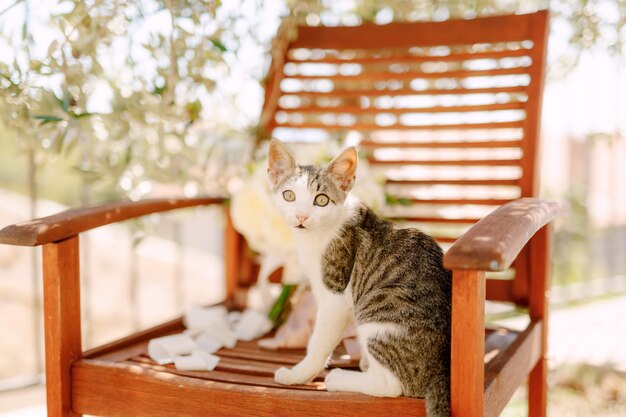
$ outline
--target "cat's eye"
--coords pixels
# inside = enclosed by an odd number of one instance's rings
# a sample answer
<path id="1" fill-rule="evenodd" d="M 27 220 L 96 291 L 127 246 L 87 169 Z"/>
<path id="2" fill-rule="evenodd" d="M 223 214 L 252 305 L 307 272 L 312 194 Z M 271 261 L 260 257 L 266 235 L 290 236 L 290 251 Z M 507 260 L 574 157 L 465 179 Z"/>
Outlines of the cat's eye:
<path id="1" fill-rule="evenodd" d="M 295 201 L 295 199 L 296 197 L 294 192 L 290 190 L 285 190 L 283 193 L 283 197 L 286 201 L 291 202 Z"/>
<path id="2" fill-rule="evenodd" d="M 326 206 L 329 202 L 330 201 L 328 196 L 324 194 L 320 194 L 315 197 L 314 204 L 318 206 L 322 207 Z"/>

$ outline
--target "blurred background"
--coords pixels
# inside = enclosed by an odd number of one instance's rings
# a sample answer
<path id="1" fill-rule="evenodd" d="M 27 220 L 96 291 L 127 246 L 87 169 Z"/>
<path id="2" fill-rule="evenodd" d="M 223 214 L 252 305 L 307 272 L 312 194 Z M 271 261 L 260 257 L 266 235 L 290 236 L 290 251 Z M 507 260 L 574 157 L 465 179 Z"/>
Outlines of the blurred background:
<path id="1" fill-rule="evenodd" d="M 253 159 L 263 95 L 263 79 L 272 57 L 272 40 L 282 20 L 288 17 L 310 25 L 355 25 L 365 21 L 384 23 L 401 20 L 441 20 L 550 9 L 552 15 L 541 137 L 541 196 L 569 201 L 571 214 L 558 223 L 555 237 L 550 346 L 549 416 L 626 416 L 626 326 L 620 322 L 626 314 L 626 3 L 622 0 L 361 0 L 249 0 L 211 1 L 189 0 L 3 0 L 0 4 L 0 227 L 76 206 L 114 200 L 179 195 L 226 194 Z M 224 295 L 221 236 L 223 212 L 207 208 L 147 218 L 90 232 L 81 239 L 84 347 L 92 347 L 179 315 L 188 306 L 219 301 Z M 0 416 L 44 416 L 40 257 L 37 249 L 0 246 Z M 502 415 L 513 416 L 525 414 L 522 389 Z M 516 311 L 496 311 L 490 320 L 515 322 Z"/>

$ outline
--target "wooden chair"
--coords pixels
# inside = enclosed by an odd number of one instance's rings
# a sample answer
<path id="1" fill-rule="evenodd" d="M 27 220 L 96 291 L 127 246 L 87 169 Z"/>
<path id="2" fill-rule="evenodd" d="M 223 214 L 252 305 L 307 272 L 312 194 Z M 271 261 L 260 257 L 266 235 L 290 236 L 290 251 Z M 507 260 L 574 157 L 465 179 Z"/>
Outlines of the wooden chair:
<path id="1" fill-rule="evenodd" d="M 371 164 L 387 174 L 387 189 L 399 196 L 397 201 L 414 203 L 387 213 L 399 222 L 415 224 L 434 233 L 444 246 L 453 243 L 445 255 L 445 266 L 453 271 L 451 379 L 451 404 L 453 416 L 498 416 L 517 387 L 528 378 L 530 416 L 546 415 L 546 346 L 550 252 L 550 223 L 562 208 L 556 203 L 537 200 L 537 152 L 548 13 L 542 13 L 431 23 L 364 24 L 357 27 L 301 27 L 280 32 L 267 81 L 262 120 L 262 133 L 287 138 L 358 133 Z M 289 415 L 425 415 L 423 400 L 403 397 L 382 399 L 357 394 L 325 392 L 320 378 L 307 386 L 283 387 L 273 381 L 274 369 L 298 362 L 304 351 L 263 352 L 253 343 L 239 343 L 235 348 L 221 350 L 222 362 L 213 372 L 180 372 L 169 366 L 158 366 L 145 355 L 148 339 L 182 330 L 180 319 L 83 353 L 81 346 L 79 271 L 79 234 L 100 226 L 153 213 L 185 207 L 223 203 L 223 199 L 199 198 L 124 202 L 70 210 L 56 215 L 11 226 L 0 231 L 0 243 L 43 247 L 45 329 L 48 416 L 54 417 L 86 414 L 112 416 Z M 510 333 L 512 341 L 485 356 L 485 300 L 506 301 L 528 309 L 530 324 L 524 331 Z M 253 281 L 254 266 L 244 250 L 245 242 L 228 221 L 225 234 L 227 305 L 235 305 L 241 290 Z M 514 278 L 493 280 L 488 274 L 514 265 Z"/>

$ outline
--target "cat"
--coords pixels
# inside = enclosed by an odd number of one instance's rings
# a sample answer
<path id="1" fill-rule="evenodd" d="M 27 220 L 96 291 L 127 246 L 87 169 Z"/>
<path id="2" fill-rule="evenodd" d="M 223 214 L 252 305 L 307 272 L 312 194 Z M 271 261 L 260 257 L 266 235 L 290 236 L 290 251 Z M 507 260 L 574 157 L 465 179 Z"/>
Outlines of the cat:
<path id="1" fill-rule="evenodd" d="M 432 238 L 415 229 L 397 229 L 393 224 L 378 217 L 367 207 L 350 195 L 358 163 L 357 149 L 349 146 L 324 168 L 309 165 L 299 166 L 283 142 L 272 138 L 268 154 L 268 174 L 274 202 L 289 226 L 293 228 L 299 263 L 309 278 L 310 285 L 318 306 L 315 325 L 303 360 L 290 369 L 282 367 L 275 372 L 275 382 L 287 385 L 308 383 L 323 370 L 330 355 L 340 341 L 340 336 L 347 322 L 354 320 L 362 353 L 361 371 L 334 369 L 324 378 L 327 391 L 349 391 L 384 397 L 406 396 L 426 398 L 427 416 L 432 417 L 449 416 L 451 296 L 451 273 L 442 266 L 442 249 Z"/>

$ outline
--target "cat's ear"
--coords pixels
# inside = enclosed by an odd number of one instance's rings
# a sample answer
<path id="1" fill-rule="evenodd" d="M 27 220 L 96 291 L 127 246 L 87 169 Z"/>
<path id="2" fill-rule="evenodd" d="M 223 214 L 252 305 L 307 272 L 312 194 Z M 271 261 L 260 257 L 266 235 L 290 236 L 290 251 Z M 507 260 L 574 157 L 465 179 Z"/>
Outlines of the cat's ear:
<path id="1" fill-rule="evenodd" d="M 354 184 L 358 162 L 358 156 L 356 148 L 352 146 L 346 149 L 334 159 L 332 160 L 327 169 L 330 175 L 336 182 L 340 189 L 347 192 L 351 189 Z"/>
<path id="2" fill-rule="evenodd" d="M 268 177 L 273 188 L 293 172 L 296 168 L 296 161 L 282 142 L 277 139 L 271 139 L 268 154 Z"/>

